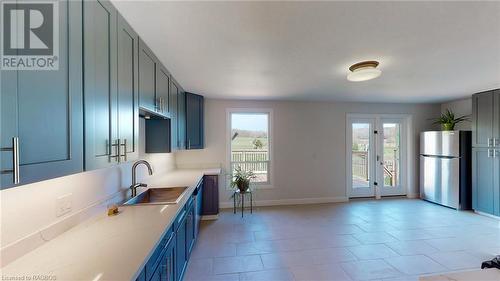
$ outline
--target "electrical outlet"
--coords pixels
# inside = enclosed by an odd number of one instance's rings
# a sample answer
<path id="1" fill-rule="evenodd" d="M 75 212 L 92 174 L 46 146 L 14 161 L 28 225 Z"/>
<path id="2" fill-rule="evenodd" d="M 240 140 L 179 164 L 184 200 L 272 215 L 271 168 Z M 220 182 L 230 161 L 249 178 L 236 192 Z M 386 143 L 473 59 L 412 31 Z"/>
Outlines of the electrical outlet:
<path id="1" fill-rule="evenodd" d="M 56 200 L 56 217 L 59 217 L 72 211 L 72 193 L 58 197 Z"/>

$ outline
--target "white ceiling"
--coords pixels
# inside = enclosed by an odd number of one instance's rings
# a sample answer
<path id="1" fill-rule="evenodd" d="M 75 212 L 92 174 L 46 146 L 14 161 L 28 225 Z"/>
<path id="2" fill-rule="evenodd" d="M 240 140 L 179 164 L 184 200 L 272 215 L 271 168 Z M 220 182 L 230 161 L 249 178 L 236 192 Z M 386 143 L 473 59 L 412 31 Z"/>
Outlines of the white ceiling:
<path id="1" fill-rule="evenodd" d="M 467 96 L 478 91 L 500 87 L 500 2 L 233 2 L 178 2 L 156 1 L 115 1 L 115 5 L 186 90 L 214 98 L 293 100 L 320 100 L 379 102 L 439 102 Z M 346 80 L 349 65 L 364 60 L 379 60 L 382 77 L 371 81 L 354 83 Z"/>

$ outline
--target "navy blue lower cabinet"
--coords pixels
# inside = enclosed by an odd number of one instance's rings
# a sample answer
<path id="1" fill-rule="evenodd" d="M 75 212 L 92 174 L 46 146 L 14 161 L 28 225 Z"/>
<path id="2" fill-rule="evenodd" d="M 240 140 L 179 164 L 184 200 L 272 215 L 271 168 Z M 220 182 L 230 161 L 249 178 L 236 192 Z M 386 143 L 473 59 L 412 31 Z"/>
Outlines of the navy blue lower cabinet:
<path id="1" fill-rule="evenodd" d="M 157 247 L 154 250 L 151 256 L 135 281 L 178 281 L 183 280 L 190 254 L 194 246 L 196 238 L 196 222 L 194 196 L 193 194 L 180 211 L 170 228 L 166 231 Z"/>
<path id="2" fill-rule="evenodd" d="M 175 259 L 176 267 L 176 280 L 182 280 L 187 263 L 186 238 L 186 215 L 185 210 L 181 215 L 180 221 L 177 226 L 176 237 L 176 255 Z"/>
<path id="3" fill-rule="evenodd" d="M 175 268 L 176 246 L 176 240 L 175 233 L 172 240 L 168 245 L 167 245 L 162 262 L 163 268 L 163 274 L 164 278 L 161 280 L 170 281 L 174 281 L 175 279 Z"/>
<path id="4" fill-rule="evenodd" d="M 203 189 L 204 187 L 203 182 L 205 181 L 201 180 L 198 186 L 198 190 L 196 203 L 197 205 L 195 209 L 196 210 L 195 219 L 195 239 L 197 238 L 200 226 L 201 218 L 202 214 L 203 202 Z"/>
<path id="5" fill-rule="evenodd" d="M 189 207 L 186 219 L 186 244 L 187 256 L 189 257 L 193 249 L 195 242 L 195 224 L 196 222 L 194 201 Z"/>

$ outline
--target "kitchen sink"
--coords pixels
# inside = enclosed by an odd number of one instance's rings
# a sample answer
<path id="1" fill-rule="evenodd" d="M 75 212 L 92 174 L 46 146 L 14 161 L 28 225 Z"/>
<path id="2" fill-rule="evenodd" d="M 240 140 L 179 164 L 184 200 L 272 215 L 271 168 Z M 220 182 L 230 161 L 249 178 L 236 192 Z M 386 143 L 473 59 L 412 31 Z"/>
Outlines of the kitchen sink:
<path id="1" fill-rule="evenodd" d="M 130 199 L 123 204 L 125 205 L 156 205 L 177 204 L 183 196 L 183 195 L 189 187 L 170 187 L 168 188 L 150 188 L 138 195 Z"/>

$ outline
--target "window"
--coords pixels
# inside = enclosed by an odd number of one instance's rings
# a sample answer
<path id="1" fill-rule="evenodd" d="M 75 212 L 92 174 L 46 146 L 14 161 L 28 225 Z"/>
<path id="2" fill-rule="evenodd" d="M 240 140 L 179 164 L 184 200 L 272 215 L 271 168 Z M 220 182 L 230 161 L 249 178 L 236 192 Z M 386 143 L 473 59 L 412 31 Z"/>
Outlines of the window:
<path id="1" fill-rule="evenodd" d="M 244 170 L 253 172 L 256 176 L 251 182 L 262 185 L 269 185 L 271 168 L 270 155 L 271 140 L 270 135 L 270 125 L 271 113 L 269 110 L 265 111 L 259 110 L 238 110 L 234 111 L 230 110 L 228 116 L 229 126 L 228 130 L 229 134 L 230 170 L 232 174 L 236 168 L 240 167 Z"/>

